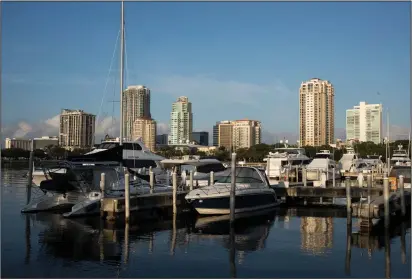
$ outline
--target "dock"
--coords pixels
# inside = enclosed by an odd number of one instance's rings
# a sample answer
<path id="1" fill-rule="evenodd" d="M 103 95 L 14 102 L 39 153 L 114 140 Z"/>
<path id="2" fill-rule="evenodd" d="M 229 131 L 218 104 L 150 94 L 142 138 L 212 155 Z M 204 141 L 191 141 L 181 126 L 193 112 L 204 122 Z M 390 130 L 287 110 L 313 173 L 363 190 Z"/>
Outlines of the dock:
<path id="1" fill-rule="evenodd" d="M 373 196 L 369 205 L 368 202 L 360 202 L 352 204 L 352 216 L 357 218 L 374 219 L 379 219 L 384 218 L 384 206 L 385 202 L 383 194 L 378 196 Z M 389 194 L 388 203 L 389 201 L 389 215 L 398 214 L 401 212 L 401 195 L 400 191 L 396 191 Z M 404 195 L 406 208 L 411 206 L 411 191 L 405 190 Z"/>

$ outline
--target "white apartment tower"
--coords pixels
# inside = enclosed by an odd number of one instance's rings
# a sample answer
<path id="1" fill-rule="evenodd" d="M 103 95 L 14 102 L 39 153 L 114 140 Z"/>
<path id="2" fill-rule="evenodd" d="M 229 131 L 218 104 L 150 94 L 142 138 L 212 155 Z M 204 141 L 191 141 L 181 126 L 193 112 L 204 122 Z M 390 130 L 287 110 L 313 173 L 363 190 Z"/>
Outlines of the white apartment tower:
<path id="1" fill-rule="evenodd" d="M 191 136 L 193 129 L 193 120 L 192 105 L 189 101 L 187 97 L 183 96 L 177 99 L 177 101 L 172 104 L 172 108 L 170 124 L 170 130 L 171 128 L 169 139 L 169 144 L 174 145 L 179 144 L 186 143 L 191 140 Z"/>
<path id="2" fill-rule="evenodd" d="M 346 110 L 346 140 L 357 140 L 361 142 L 371 141 L 377 144 L 381 143 L 382 139 L 382 104 L 368 104 L 365 102 L 360 102 L 360 105 L 355 106 L 351 109 Z"/>
<path id="3" fill-rule="evenodd" d="M 304 146 L 319 146 L 334 143 L 334 86 L 328 81 L 317 78 L 313 78 L 310 80 L 302 83 L 300 89 L 300 103 L 299 108 L 300 114 L 299 119 L 299 123 L 300 137 L 299 135 L 300 144 Z"/>
<path id="4" fill-rule="evenodd" d="M 136 119 L 142 117 L 147 118 L 151 118 L 150 105 L 150 89 L 145 86 L 141 85 L 135 86 L 128 86 L 126 90 L 123 91 L 123 122 L 122 126 L 123 132 L 123 137 L 129 140 L 131 140 L 133 136 L 133 130 L 134 124 Z"/>
<path id="5" fill-rule="evenodd" d="M 85 148 L 91 147 L 94 145 L 95 123 L 95 115 L 87 113 L 82 110 L 75 110 L 63 109 L 60 116 L 59 143 L 64 149 Z"/>
<path id="6" fill-rule="evenodd" d="M 235 150 L 242 148 L 249 148 L 254 145 L 261 143 L 261 125 L 260 121 L 250 120 L 244 119 L 246 120 L 239 120 L 233 121 L 233 146 Z"/>

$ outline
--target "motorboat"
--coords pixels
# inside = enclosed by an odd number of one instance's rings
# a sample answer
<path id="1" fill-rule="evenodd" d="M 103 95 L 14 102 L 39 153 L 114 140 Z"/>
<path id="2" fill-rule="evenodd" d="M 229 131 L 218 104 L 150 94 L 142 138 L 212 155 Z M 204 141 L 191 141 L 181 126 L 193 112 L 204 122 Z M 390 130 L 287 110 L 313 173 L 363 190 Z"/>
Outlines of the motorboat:
<path id="1" fill-rule="evenodd" d="M 105 172 L 105 197 L 123 197 L 125 192 L 125 182 L 124 167 L 120 166 L 118 162 L 95 162 L 92 164 L 88 162 L 76 163 L 65 161 L 61 161 L 59 167 L 53 167 L 66 170 L 63 172 L 49 172 L 51 179 L 45 180 L 41 182 L 39 188 L 45 194 L 33 200 L 21 210 L 24 213 L 30 213 L 42 211 L 64 211 L 63 216 L 68 217 L 83 215 L 94 214 L 100 212 L 100 201 L 102 194 L 100 187 L 101 174 Z M 151 189 L 149 182 L 142 176 L 129 170 L 133 173 L 130 176 L 130 195 L 141 195 L 151 193 L 165 192 L 172 191 L 172 187 L 167 185 L 157 184 Z"/>
<path id="2" fill-rule="evenodd" d="M 265 159 L 263 160 L 267 162 L 266 171 L 269 181 L 271 178 L 278 179 L 285 174 L 287 170 L 292 171 L 298 167 L 300 168 L 307 165 L 311 162 L 310 158 L 306 156 L 304 148 L 291 148 L 285 147 L 287 148 L 275 148 L 274 152 L 270 152 Z"/>
<path id="3" fill-rule="evenodd" d="M 235 170 L 235 185 L 236 189 L 235 204 L 235 213 L 238 213 L 263 209 L 278 206 L 280 203 L 277 197 L 275 190 L 270 187 L 269 181 L 264 171 L 254 167 L 237 167 Z M 216 177 L 216 182 L 212 185 L 198 188 L 189 192 L 185 198 L 196 210 L 200 215 L 217 215 L 230 213 L 230 201 L 231 181 L 232 169 L 228 169 Z"/>
<path id="4" fill-rule="evenodd" d="M 341 167 L 340 163 L 337 163 L 333 158 L 333 154 L 328 150 L 321 150 L 320 152 L 316 153 L 311 163 L 307 166 L 306 177 L 308 181 L 314 181 L 314 186 L 326 186 L 326 182 L 335 179 L 341 179 Z"/>
<path id="5" fill-rule="evenodd" d="M 402 145 L 398 145 L 398 150 L 394 150 L 391 158 L 390 161 L 391 166 L 396 166 L 394 165 L 401 166 L 411 166 L 411 160 L 408 153 L 403 147 Z"/>
<path id="6" fill-rule="evenodd" d="M 353 166 L 354 162 L 359 159 L 359 155 L 356 153 L 352 147 L 348 147 L 346 152 L 339 161 L 339 162 L 341 165 L 341 171 L 342 173 L 347 172 L 349 172 Z"/>

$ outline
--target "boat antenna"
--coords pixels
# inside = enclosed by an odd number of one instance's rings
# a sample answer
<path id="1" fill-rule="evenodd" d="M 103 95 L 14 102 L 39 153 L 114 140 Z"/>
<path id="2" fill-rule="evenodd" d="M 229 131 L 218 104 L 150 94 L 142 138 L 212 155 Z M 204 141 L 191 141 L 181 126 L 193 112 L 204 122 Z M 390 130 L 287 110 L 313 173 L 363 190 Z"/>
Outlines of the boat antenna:
<path id="1" fill-rule="evenodd" d="M 121 39 L 120 60 L 120 122 L 120 134 L 119 145 L 122 146 L 123 144 L 123 86 L 124 60 L 124 1 L 122 1 L 121 4 Z"/>

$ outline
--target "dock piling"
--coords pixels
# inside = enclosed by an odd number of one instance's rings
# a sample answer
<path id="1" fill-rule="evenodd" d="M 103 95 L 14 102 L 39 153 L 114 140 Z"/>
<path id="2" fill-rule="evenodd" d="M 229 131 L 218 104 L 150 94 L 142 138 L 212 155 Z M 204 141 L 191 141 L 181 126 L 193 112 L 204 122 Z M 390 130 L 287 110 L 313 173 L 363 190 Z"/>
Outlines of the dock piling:
<path id="1" fill-rule="evenodd" d="M 335 168 L 333 168 L 332 177 L 333 188 L 335 188 L 336 184 L 336 179 Z"/>
<path id="2" fill-rule="evenodd" d="M 31 200 L 31 189 L 33 181 L 33 177 L 34 159 L 34 142 L 32 139 L 31 144 L 31 149 L 29 157 L 29 169 L 27 185 L 27 204 L 29 204 Z"/>
<path id="3" fill-rule="evenodd" d="M 371 195 L 372 180 L 372 176 L 373 175 L 369 174 L 367 176 L 367 194 L 368 210 L 368 215 L 370 218 L 370 211 Z"/>
<path id="4" fill-rule="evenodd" d="M 347 220 L 348 224 L 351 223 L 352 217 L 352 213 L 351 196 L 351 192 L 350 177 L 346 177 L 345 182 L 346 190 L 347 208 Z"/>
<path id="5" fill-rule="evenodd" d="M 287 167 L 286 172 L 286 181 L 289 181 L 289 170 Z"/>
<path id="6" fill-rule="evenodd" d="M 100 182 L 101 197 L 100 202 L 101 204 L 100 209 L 100 215 L 103 219 L 104 215 L 103 200 L 105 197 L 105 173 L 101 173 Z"/>
<path id="7" fill-rule="evenodd" d="M 296 171 L 295 169 L 296 177 L 296 181 L 298 184 L 299 180 L 299 166 L 296 166 Z"/>
<path id="8" fill-rule="evenodd" d="M 230 201 L 230 220 L 232 223 L 235 219 L 235 205 L 236 185 L 236 153 L 232 153 L 231 168 L 231 182 Z"/>
<path id="9" fill-rule="evenodd" d="M 302 178 L 304 187 L 307 187 L 307 171 L 306 167 L 303 167 L 302 170 Z"/>
<path id="10" fill-rule="evenodd" d="M 189 175 L 190 182 L 189 180 L 189 187 L 191 188 L 189 188 L 191 192 L 193 189 L 193 184 L 194 186 L 193 181 L 193 170 L 190 170 L 190 175 L 189 173 L 190 177 Z"/>
<path id="11" fill-rule="evenodd" d="M 210 173 L 210 185 L 213 185 L 214 183 L 214 173 L 212 170 Z"/>
<path id="12" fill-rule="evenodd" d="M 405 264 L 406 262 L 406 246 L 405 237 L 406 229 L 405 222 L 402 222 L 401 225 L 401 258 L 402 264 Z"/>
<path id="13" fill-rule="evenodd" d="M 166 172 L 166 185 L 168 185 L 169 187 L 170 183 L 170 172 L 168 169 Z"/>
<path id="14" fill-rule="evenodd" d="M 129 183 L 130 181 L 129 174 L 127 173 L 125 173 L 125 222 L 127 223 L 129 222 L 130 214 L 130 187 Z"/>
<path id="15" fill-rule="evenodd" d="M 385 277 L 387 278 L 391 278 L 391 247 L 390 240 L 389 229 L 387 226 L 385 229 Z"/>
<path id="16" fill-rule="evenodd" d="M 401 215 L 404 216 L 405 216 L 406 212 L 404 189 L 404 177 L 405 176 L 401 175 L 399 177 L 399 187 L 400 191 L 401 205 Z"/>
<path id="17" fill-rule="evenodd" d="M 172 174 L 172 179 L 173 191 L 172 195 L 173 201 L 173 214 L 176 214 L 177 212 L 177 207 L 176 202 L 177 204 L 177 175 L 175 171 Z"/>
<path id="18" fill-rule="evenodd" d="M 351 236 L 352 232 L 351 223 L 348 223 L 347 226 L 347 231 L 346 248 L 345 265 L 345 269 L 346 275 L 350 275 L 351 256 L 351 250 L 352 244 L 351 242 L 352 238 Z"/>
<path id="19" fill-rule="evenodd" d="M 150 191 L 151 195 L 153 193 L 154 189 L 154 174 L 151 167 L 150 166 L 149 175 Z"/>
<path id="20" fill-rule="evenodd" d="M 384 216 L 385 226 L 386 228 L 389 227 L 389 189 L 389 183 L 388 178 L 386 175 L 383 179 L 383 185 L 384 207 Z"/>

